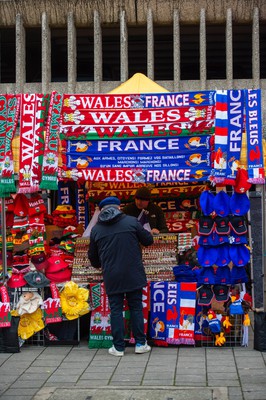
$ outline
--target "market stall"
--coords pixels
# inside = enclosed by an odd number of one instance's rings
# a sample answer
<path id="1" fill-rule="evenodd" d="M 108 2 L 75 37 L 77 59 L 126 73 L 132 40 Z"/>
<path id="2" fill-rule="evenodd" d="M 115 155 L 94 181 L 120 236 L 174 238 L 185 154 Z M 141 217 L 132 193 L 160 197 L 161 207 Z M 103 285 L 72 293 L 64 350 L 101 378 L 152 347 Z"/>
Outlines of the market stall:
<path id="1" fill-rule="evenodd" d="M 95 305 L 96 293 L 104 298 L 101 275 L 91 268 L 86 256 L 89 239 L 84 233 L 96 210 L 99 202 L 104 196 L 117 195 L 124 205 L 133 199 L 137 188 L 144 185 L 151 189 L 152 199 L 164 209 L 170 234 L 156 236 L 152 257 L 149 251 L 143 253 L 144 262 L 149 280 L 147 309 L 147 333 L 156 345 L 175 344 L 193 344 L 206 341 L 219 346 L 225 345 L 231 322 L 228 318 L 231 314 L 229 301 L 240 300 L 251 291 L 247 288 L 252 270 L 251 245 L 248 228 L 238 235 L 239 223 L 245 226 L 249 212 L 248 193 L 255 185 L 264 183 L 263 145 L 261 131 L 261 103 L 259 90 L 208 91 L 179 93 L 167 93 L 156 86 L 154 90 L 127 93 L 125 83 L 120 92 L 104 95 L 81 95 L 52 93 L 51 96 L 36 94 L 2 96 L 2 163 L 0 186 L 2 197 L 2 287 L 7 287 L 22 296 L 27 292 L 41 294 L 40 304 L 35 300 L 35 312 L 21 314 L 19 333 L 26 314 L 28 327 L 19 337 L 26 340 L 50 324 L 77 319 L 91 312 L 91 329 L 105 327 L 108 334 L 108 313 L 106 307 L 99 311 Z M 159 285 L 166 301 L 163 314 L 156 313 L 156 292 Z M 232 296 L 232 285 L 240 284 L 241 292 Z M 13 318 L 18 312 L 16 299 L 12 298 Z M 75 296 L 75 308 L 69 307 L 68 298 Z M 166 304 L 175 292 L 174 308 Z M 228 243 L 232 236 L 241 241 L 239 245 Z M 15 137 L 16 125 L 20 121 L 19 136 Z M 247 207 L 238 211 L 243 198 Z M 215 294 L 218 284 L 225 293 Z M 232 282 L 232 272 L 239 274 L 236 280 Z M 221 276 L 219 283 L 215 278 L 217 270 Z M 54 340 L 48 328 L 48 339 Z M 239 187 L 241 200 L 236 199 Z M 240 315 L 247 316 L 247 307 Z M 220 227 L 222 222 L 231 229 Z M 250 298 L 245 300 L 251 306 Z M 218 219 L 228 217 L 223 222 Z M 228 269 L 230 277 L 226 280 Z"/>

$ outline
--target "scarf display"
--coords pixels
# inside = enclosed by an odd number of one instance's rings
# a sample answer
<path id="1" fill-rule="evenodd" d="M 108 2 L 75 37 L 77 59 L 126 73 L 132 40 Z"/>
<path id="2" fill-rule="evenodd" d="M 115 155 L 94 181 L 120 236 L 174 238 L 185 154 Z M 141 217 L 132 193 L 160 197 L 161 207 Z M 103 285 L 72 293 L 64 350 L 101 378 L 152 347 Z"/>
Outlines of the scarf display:
<path id="1" fill-rule="evenodd" d="M 37 192 L 40 188 L 40 182 L 42 163 L 44 144 L 44 128 L 47 106 L 49 95 L 39 94 L 22 94 L 20 128 L 20 135 L 19 172 L 18 193 L 30 193 Z"/>
<path id="2" fill-rule="evenodd" d="M 213 133 L 215 113 L 215 92 L 201 92 L 160 94 L 114 95 L 64 95 L 61 122 L 61 139 L 79 139 L 88 140 L 105 138 L 113 139 L 120 138 L 125 139 L 151 136 L 161 136 L 186 135 L 194 133 Z M 153 112 L 153 108 L 158 109 Z"/>
<path id="3" fill-rule="evenodd" d="M 78 183 L 76 187 L 75 188 L 75 195 L 76 203 L 75 201 L 76 206 L 77 218 L 77 224 L 82 226 L 84 230 L 84 232 L 89 223 L 89 211 L 88 202 L 86 199 L 86 191 L 85 184 L 83 183 Z"/>
<path id="4" fill-rule="evenodd" d="M 45 142 L 42 173 L 40 187 L 42 189 L 53 190 L 57 190 L 58 186 L 58 168 L 59 146 L 59 126 L 60 116 L 62 104 L 62 96 L 54 91 L 51 96 L 48 113 L 47 128 Z"/>
<path id="5" fill-rule="evenodd" d="M 150 327 L 150 335 L 152 339 L 154 339 L 156 344 L 164 346 L 168 344 L 182 344 L 193 345 L 195 344 L 194 333 L 196 298 L 196 289 L 197 283 L 175 282 L 166 282 L 151 282 L 151 304 Z"/>
<path id="6" fill-rule="evenodd" d="M 247 164 L 249 177 L 248 182 L 256 184 L 265 184 L 264 162 L 263 158 L 262 129 L 261 102 L 261 90 L 245 90 L 246 104 L 246 121 L 247 143 Z"/>
<path id="7" fill-rule="evenodd" d="M 16 131 L 18 120 L 20 108 L 20 95 L 7 95 L 6 123 L 5 131 L 4 146 L 4 153 L 3 160 L 1 160 L 0 175 L 0 194 L 5 197 L 8 196 L 12 192 L 16 192 L 16 189 L 14 175 L 14 166 L 12 149 L 11 144 Z"/>

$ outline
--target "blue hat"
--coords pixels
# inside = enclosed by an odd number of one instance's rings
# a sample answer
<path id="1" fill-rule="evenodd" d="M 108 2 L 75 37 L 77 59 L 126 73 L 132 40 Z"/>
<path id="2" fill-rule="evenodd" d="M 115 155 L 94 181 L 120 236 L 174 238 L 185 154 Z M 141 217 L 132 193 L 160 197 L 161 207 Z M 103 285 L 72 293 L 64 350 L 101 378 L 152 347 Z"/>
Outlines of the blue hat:
<path id="1" fill-rule="evenodd" d="M 200 246 L 197 252 L 198 261 L 201 266 L 206 267 L 210 267 L 214 264 L 215 264 L 217 257 L 217 252 L 215 247 L 212 247 Z"/>
<path id="2" fill-rule="evenodd" d="M 244 215 L 249 211 L 250 207 L 250 201 L 246 193 L 234 193 L 230 199 L 230 205 L 231 213 L 235 215 L 243 216 Z"/>
<path id="3" fill-rule="evenodd" d="M 205 235 L 205 236 L 203 235 L 199 237 L 199 242 L 197 243 L 201 246 L 214 246 L 216 245 L 215 240 L 214 232 L 213 232 L 209 235 Z"/>
<path id="4" fill-rule="evenodd" d="M 212 267 L 208 268 L 202 268 L 199 270 L 198 277 L 198 283 L 201 284 L 215 284 L 215 275 L 214 268 Z"/>
<path id="5" fill-rule="evenodd" d="M 217 232 L 213 232 L 213 243 L 214 241 L 213 245 L 215 246 L 219 246 L 229 243 L 229 240 L 227 235 L 217 234 Z"/>
<path id="6" fill-rule="evenodd" d="M 208 190 L 206 190 L 202 192 L 200 196 L 199 201 L 201 208 L 202 211 L 204 215 L 210 215 L 214 210 L 213 202 L 215 198 L 214 194 L 210 191 Z"/>
<path id="7" fill-rule="evenodd" d="M 229 266 L 228 265 L 223 267 L 219 267 L 216 269 L 215 278 L 215 284 L 222 284 L 226 285 L 231 284 L 231 271 Z"/>
<path id="8" fill-rule="evenodd" d="M 250 258 L 250 252 L 248 248 L 245 245 L 241 244 L 239 245 L 231 245 L 229 250 L 230 256 L 231 259 L 234 265 L 238 267 L 242 267 L 246 265 L 249 262 Z"/>
<path id="9" fill-rule="evenodd" d="M 229 245 L 225 244 L 221 245 L 216 248 L 217 252 L 217 258 L 215 264 L 220 267 L 223 267 L 229 264 L 231 260 L 231 258 L 229 252 Z"/>
<path id="10" fill-rule="evenodd" d="M 239 235 L 237 234 L 232 230 L 230 234 L 229 240 L 230 244 L 234 245 L 243 244 L 247 244 L 247 236 L 245 235 Z"/>
<path id="11" fill-rule="evenodd" d="M 227 216 L 230 212 L 230 198 L 228 194 L 222 190 L 216 194 L 214 201 L 214 209 L 217 215 L 223 217 Z"/>
<path id="12" fill-rule="evenodd" d="M 199 290 L 198 305 L 206 306 L 210 305 L 214 296 L 214 294 L 210 285 L 203 285 Z"/>
<path id="13" fill-rule="evenodd" d="M 103 207 L 104 207 L 108 205 L 108 206 L 113 205 L 118 206 L 122 203 L 120 201 L 117 197 L 113 196 L 110 196 L 112 197 L 108 197 L 102 200 L 99 204 L 100 211 Z"/>
<path id="14" fill-rule="evenodd" d="M 248 281 L 248 276 L 246 272 L 245 267 L 241 267 L 233 266 L 231 270 L 231 284 L 247 283 Z"/>

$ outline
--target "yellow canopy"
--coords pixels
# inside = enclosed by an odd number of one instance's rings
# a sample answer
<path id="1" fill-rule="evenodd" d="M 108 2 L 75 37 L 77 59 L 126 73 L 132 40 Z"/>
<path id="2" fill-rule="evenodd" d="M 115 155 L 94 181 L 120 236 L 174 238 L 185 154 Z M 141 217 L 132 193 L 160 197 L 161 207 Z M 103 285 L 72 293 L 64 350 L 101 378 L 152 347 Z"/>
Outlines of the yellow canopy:
<path id="1" fill-rule="evenodd" d="M 144 93 L 161 93 L 170 92 L 164 88 L 153 81 L 141 73 L 136 73 L 129 79 L 120 85 L 116 88 L 109 92 L 111 94 L 132 94 L 137 93 L 135 94 Z"/>

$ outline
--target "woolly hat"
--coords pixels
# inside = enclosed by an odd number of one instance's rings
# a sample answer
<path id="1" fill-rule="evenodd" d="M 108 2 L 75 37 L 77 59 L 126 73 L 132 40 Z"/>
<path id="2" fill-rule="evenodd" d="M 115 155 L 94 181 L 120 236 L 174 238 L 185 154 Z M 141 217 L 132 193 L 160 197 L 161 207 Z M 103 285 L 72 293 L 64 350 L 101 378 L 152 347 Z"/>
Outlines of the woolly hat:
<path id="1" fill-rule="evenodd" d="M 201 248 L 200 246 L 197 252 L 197 253 L 199 264 L 204 267 L 210 267 L 214 264 L 215 264 L 217 257 L 217 253 L 216 248 L 212 247 L 210 247 L 202 246 Z"/>
<path id="2" fill-rule="evenodd" d="M 217 258 L 215 264 L 220 267 L 223 267 L 229 264 L 231 260 L 231 258 L 229 252 L 229 245 L 225 244 L 221 245 L 216 247 L 217 254 Z"/>
<path id="3" fill-rule="evenodd" d="M 234 265 L 231 270 L 231 283 L 232 285 L 242 283 L 247 283 L 248 281 L 248 276 L 246 272 L 245 267 L 238 267 Z"/>
<path id="4" fill-rule="evenodd" d="M 244 193 L 251 188 L 252 184 L 248 182 L 249 177 L 248 174 L 247 170 L 243 169 L 244 168 L 240 168 L 237 170 L 235 183 L 234 190 L 237 193 Z"/>
<path id="5" fill-rule="evenodd" d="M 198 303 L 199 305 L 206 306 L 210 305 L 214 296 L 214 294 L 212 290 L 211 286 L 207 285 L 203 285 L 199 290 L 199 294 Z"/>
<path id="6" fill-rule="evenodd" d="M 242 267 L 246 265 L 249 262 L 250 258 L 250 252 L 248 248 L 244 245 L 242 244 L 238 244 L 240 245 L 231 245 L 230 247 L 229 254 L 230 252 L 230 257 L 234 265 L 238 267 Z"/>
<path id="7" fill-rule="evenodd" d="M 238 235 L 233 231 L 231 231 L 229 239 L 230 244 L 234 245 L 243 244 L 247 244 L 247 236 L 245 235 Z"/>
<path id="8" fill-rule="evenodd" d="M 49 285 L 50 281 L 44 274 L 38 271 L 31 271 L 24 275 L 24 278 L 31 287 L 38 288 L 42 288 L 48 285 Z"/>
<path id="9" fill-rule="evenodd" d="M 227 216 L 230 212 L 230 198 L 227 193 L 222 190 L 216 194 L 214 201 L 214 209 L 217 215 L 223 217 Z"/>
<path id="10" fill-rule="evenodd" d="M 231 285 L 231 271 L 229 266 L 228 265 L 223 267 L 219 267 L 216 269 L 215 278 L 215 284 Z"/>
<path id="11" fill-rule="evenodd" d="M 215 240 L 214 232 L 213 232 L 209 235 L 205 235 L 205 236 L 203 235 L 199 237 L 198 245 L 199 244 L 201 246 L 214 246 L 216 245 Z"/>
<path id="12" fill-rule="evenodd" d="M 135 198 L 145 200 L 150 200 L 151 196 L 150 190 L 146 187 L 144 186 L 142 187 L 137 189 L 135 196 Z"/>
<path id="13" fill-rule="evenodd" d="M 215 297 L 216 301 L 220 302 L 224 302 L 228 300 L 229 296 L 229 286 L 225 285 L 215 285 L 213 286 L 213 290 Z"/>
<path id="14" fill-rule="evenodd" d="M 229 243 L 229 240 L 227 235 L 217 234 L 217 232 L 213 232 L 213 245 L 216 246 L 221 246 L 225 244 Z"/>
<path id="15" fill-rule="evenodd" d="M 108 197 L 102 200 L 99 204 L 99 208 L 100 210 L 104 207 L 107 206 L 111 206 L 113 205 L 118 206 L 122 203 L 120 201 L 117 197 L 113 196 L 109 196 L 111 197 Z"/>
<path id="16" fill-rule="evenodd" d="M 235 215 L 242 216 L 246 214 L 249 211 L 250 207 L 250 202 L 248 197 L 245 192 L 241 194 L 239 193 L 234 193 L 230 199 L 230 203 L 231 213 Z"/>
<path id="17" fill-rule="evenodd" d="M 201 284 L 214 284 L 215 282 L 215 274 L 213 266 L 208 268 L 204 268 L 200 269 L 198 276 L 198 283 Z"/>
<path id="18" fill-rule="evenodd" d="M 206 190 L 202 192 L 200 196 L 199 201 L 201 208 L 202 211 L 204 215 L 210 215 L 214 210 L 214 201 L 215 197 L 213 193 L 211 191 L 207 190 Z"/>
<path id="19" fill-rule="evenodd" d="M 28 200 L 26 196 L 22 193 L 18 193 L 15 198 L 14 203 L 14 214 L 19 217 L 26 217 L 28 214 Z"/>

